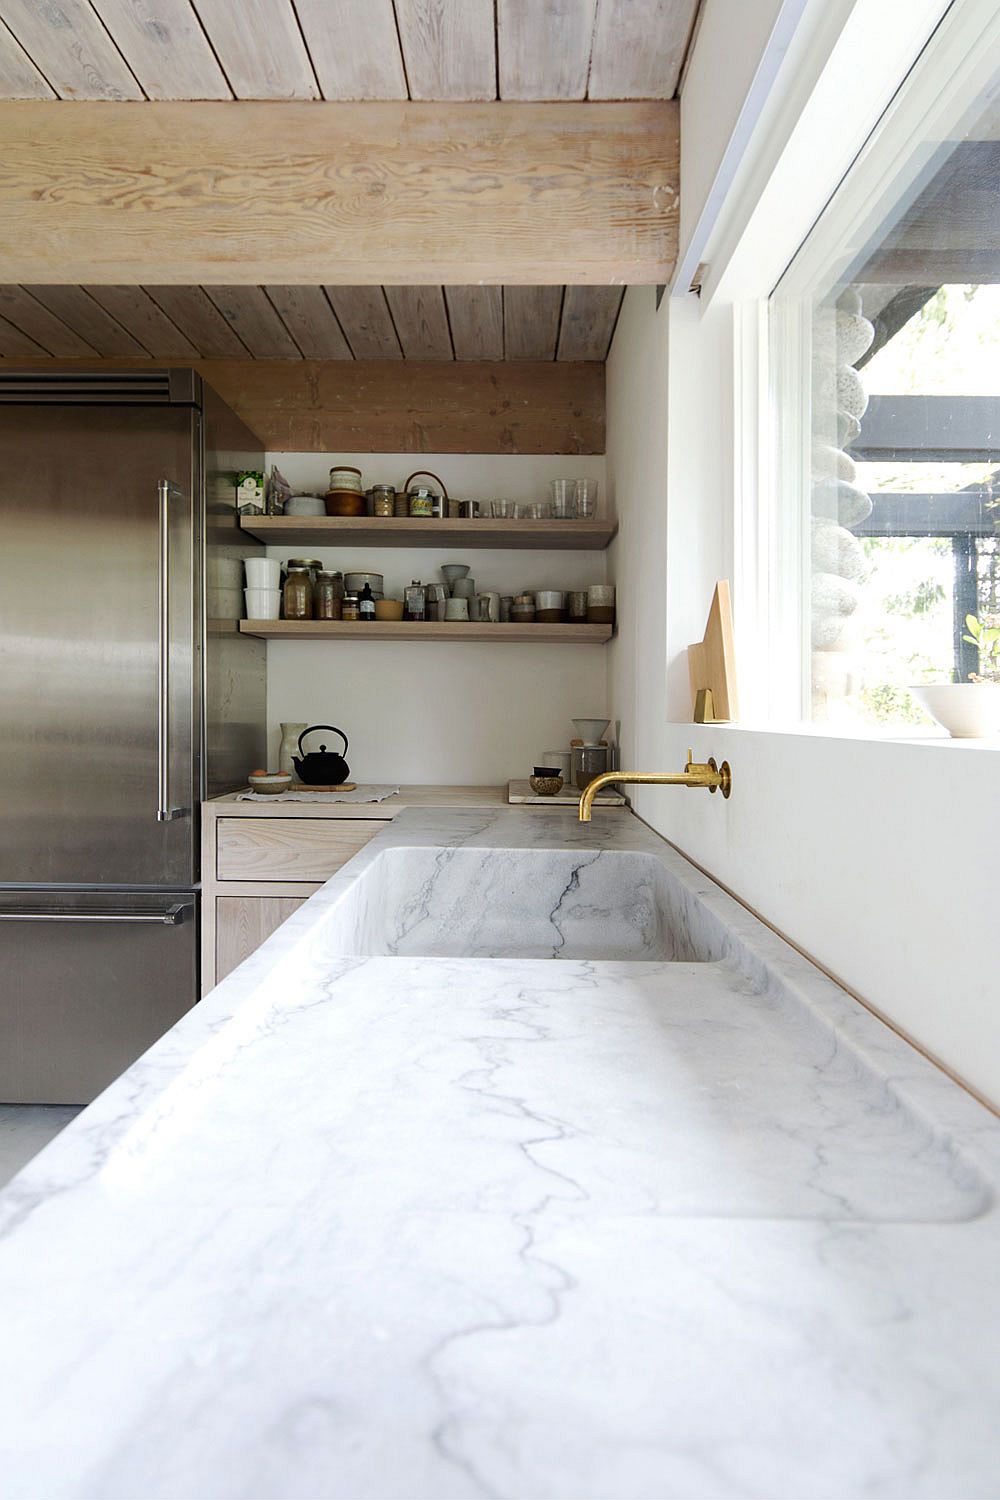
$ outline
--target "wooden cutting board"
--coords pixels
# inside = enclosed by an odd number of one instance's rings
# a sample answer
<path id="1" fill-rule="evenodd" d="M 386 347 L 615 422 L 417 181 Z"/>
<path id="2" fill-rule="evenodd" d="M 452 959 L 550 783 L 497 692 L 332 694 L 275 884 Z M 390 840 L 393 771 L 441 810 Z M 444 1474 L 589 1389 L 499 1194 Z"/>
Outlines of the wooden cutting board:
<path id="1" fill-rule="evenodd" d="M 357 789 L 357 784 L 346 782 L 336 786 L 324 785 L 316 785 L 293 781 L 284 791 L 327 793 L 332 792 L 349 792 Z M 273 793 L 263 793 L 249 784 L 247 790 L 254 791 L 256 795 L 278 795 Z"/>

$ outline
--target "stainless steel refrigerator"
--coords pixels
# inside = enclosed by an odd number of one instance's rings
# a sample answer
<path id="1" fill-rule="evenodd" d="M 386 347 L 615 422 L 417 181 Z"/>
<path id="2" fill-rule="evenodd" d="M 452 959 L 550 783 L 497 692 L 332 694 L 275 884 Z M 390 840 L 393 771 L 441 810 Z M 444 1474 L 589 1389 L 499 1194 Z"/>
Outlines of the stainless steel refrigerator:
<path id="1" fill-rule="evenodd" d="M 235 788 L 265 757 L 264 643 L 238 634 L 242 600 L 241 556 L 259 549 L 239 532 L 233 472 L 264 467 L 259 441 L 193 370 L 110 373 L 0 372 L 0 1102 L 87 1103 L 194 1004 L 199 992 L 199 815 L 202 798 Z"/>

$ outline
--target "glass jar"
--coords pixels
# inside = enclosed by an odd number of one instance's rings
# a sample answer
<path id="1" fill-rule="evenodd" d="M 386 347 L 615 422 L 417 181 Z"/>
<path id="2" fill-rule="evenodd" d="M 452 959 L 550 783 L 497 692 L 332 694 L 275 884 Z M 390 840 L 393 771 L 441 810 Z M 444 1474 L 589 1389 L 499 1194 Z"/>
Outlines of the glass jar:
<path id="1" fill-rule="evenodd" d="M 315 618 L 322 620 L 340 620 L 342 616 L 342 606 L 344 594 L 343 577 L 341 573 L 321 570 L 317 575 L 313 593 Z"/>
<path id="2" fill-rule="evenodd" d="M 394 487 L 385 485 L 374 485 L 371 491 L 373 516 L 383 518 L 392 517 L 394 513 L 396 494 Z"/>
<path id="3" fill-rule="evenodd" d="M 572 762 L 574 782 L 578 790 L 584 791 L 591 781 L 608 770 L 609 748 L 606 744 L 583 744 L 572 746 Z"/>
<path id="4" fill-rule="evenodd" d="M 404 601 L 405 607 L 404 618 L 413 621 L 423 621 L 426 617 L 426 599 L 425 588 L 419 580 L 414 580 L 404 590 Z"/>
<path id="5" fill-rule="evenodd" d="M 323 565 L 319 559 L 299 558 L 288 558 L 286 566 L 287 570 L 298 569 L 304 569 L 309 573 L 311 585 L 315 585 L 317 575 L 322 569 Z"/>
<path id="6" fill-rule="evenodd" d="M 295 565 L 290 559 L 283 591 L 283 617 L 288 620 L 307 620 L 313 618 L 313 587 L 308 567 Z"/>
<path id="7" fill-rule="evenodd" d="M 354 622 L 359 621 L 359 603 L 357 594 L 345 594 L 342 603 L 342 619 L 345 623 L 349 621 Z"/>

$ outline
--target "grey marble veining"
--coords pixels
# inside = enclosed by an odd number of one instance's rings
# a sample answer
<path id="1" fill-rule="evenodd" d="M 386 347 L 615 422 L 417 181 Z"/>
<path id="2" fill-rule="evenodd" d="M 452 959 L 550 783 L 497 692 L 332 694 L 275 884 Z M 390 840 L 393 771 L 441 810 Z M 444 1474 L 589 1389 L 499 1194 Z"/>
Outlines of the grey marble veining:
<path id="1" fill-rule="evenodd" d="M 875 1496 L 961 1500 L 1000 1495 L 996 1187 L 1000 1166 L 998 1121 L 633 818 L 607 813 L 588 828 L 535 809 L 400 815 L 259 950 L 90 1107 L 0 1194 L 0 1297 L 5 1353 L 0 1394 L 0 1491 L 7 1500 L 41 1497 L 251 1497 L 430 1500 L 480 1496 L 582 1500 Z M 462 869 L 479 895 L 493 887 L 498 912 L 542 911 L 545 928 L 523 937 L 551 955 L 551 893 L 559 886 L 574 944 L 632 943 L 619 959 L 482 957 L 498 935 L 462 913 Z M 377 954 L 410 940 L 438 956 Z"/>

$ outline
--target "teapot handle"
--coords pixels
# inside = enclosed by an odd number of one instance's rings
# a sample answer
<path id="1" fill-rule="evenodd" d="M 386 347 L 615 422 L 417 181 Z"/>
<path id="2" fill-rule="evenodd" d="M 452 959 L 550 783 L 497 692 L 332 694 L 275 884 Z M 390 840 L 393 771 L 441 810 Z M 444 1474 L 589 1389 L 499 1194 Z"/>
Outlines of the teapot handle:
<path id="1" fill-rule="evenodd" d="M 304 730 L 300 735 L 298 741 L 298 747 L 300 752 L 304 757 L 305 753 L 302 743 L 306 736 L 321 730 L 329 730 L 338 735 L 343 741 L 344 754 L 346 754 L 348 747 L 348 740 L 343 731 L 336 727 L 331 725 L 314 725 Z"/>

